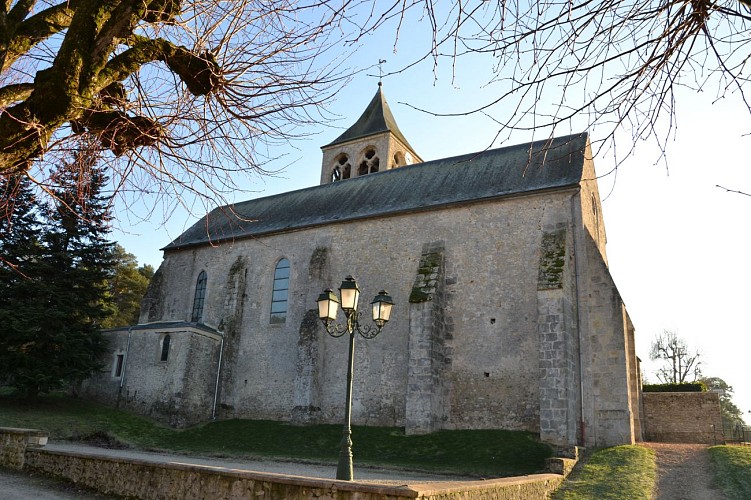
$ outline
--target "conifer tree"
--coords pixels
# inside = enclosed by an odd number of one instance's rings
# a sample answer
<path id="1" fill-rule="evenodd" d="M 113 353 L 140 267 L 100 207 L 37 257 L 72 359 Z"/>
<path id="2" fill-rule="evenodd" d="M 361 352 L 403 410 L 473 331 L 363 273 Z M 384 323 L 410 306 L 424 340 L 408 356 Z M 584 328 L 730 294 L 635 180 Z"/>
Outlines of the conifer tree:
<path id="1" fill-rule="evenodd" d="M 7 325 L 0 348 L 0 377 L 30 397 L 62 387 L 66 384 L 83 379 L 99 367 L 99 359 L 106 346 L 98 329 L 109 312 L 107 283 L 113 268 L 113 244 L 107 241 L 109 210 L 107 200 L 101 192 L 107 178 L 85 153 L 79 153 L 75 162 L 58 167 L 54 174 L 56 185 L 54 203 L 41 209 L 32 204 L 30 209 L 17 208 L 7 222 L 14 227 L 23 226 L 20 231 L 33 227 L 27 213 L 41 212 L 44 220 L 36 246 L 24 254 L 27 245 L 21 241 L 21 234 L 4 237 L 3 247 L 18 252 L 16 270 L 18 274 L 4 290 L 6 300 L 0 307 L 0 321 Z M 4 271 L 10 272 L 14 261 L 9 259 Z"/>
<path id="2" fill-rule="evenodd" d="M 23 384 L 26 379 L 25 369 L 28 365 L 29 357 L 34 355 L 37 346 L 35 341 L 37 333 L 34 323 L 34 313 L 32 305 L 37 297 L 36 289 L 40 286 L 40 262 L 44 258 L 40 238 L 42 227 L 39 208 L 28 178 L 22 175 L 0 178 L 0 265 L 0 324 L 4 325 L 0 333 L 0 383 Z"/>

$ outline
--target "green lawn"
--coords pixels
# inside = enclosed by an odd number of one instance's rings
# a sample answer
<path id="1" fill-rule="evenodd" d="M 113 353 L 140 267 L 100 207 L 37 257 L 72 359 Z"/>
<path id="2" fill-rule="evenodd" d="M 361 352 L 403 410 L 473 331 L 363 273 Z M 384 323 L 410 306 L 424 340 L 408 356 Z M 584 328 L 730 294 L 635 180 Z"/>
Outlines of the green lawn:
<path id="1" fill-rule="evenodd" d="M 714 446 L 709 450 L 715 478 L 717 484 L 729 500 L 746 500 L 751 499 L 751 447 L 745 446 Z"/>
<path id="2" fill-rule="evenodd" d="M 280 422 L 248 420 L 218 421 L 183 430 L 175 430 L 147 419 L 93 403 L 61 396 L 45 396 L 32 405 L 6 395 L 0 397 L 0 426 L 36 428 L 48 431 L 52 439 L 95 439 L 101 442 L 120 443 L 141 448 L 225 456 L 263 456 L 336 462 L 342 433 L 341 425 L 296 426 Z M 544 470 L 544 460 L 551 455 L 551 448 L 541 443 L 530 433 L 493 430 L 459 431 L 443 431 L 421 436 L 405 436 L 402 428 L 367 427 L 354 426 L 352 439 L 355 462 L 487 476 L 503 476 L 528 474 Z"/>
<path id="3" fill-rule="evenodd" d="M 638 446 L 619 446 L 597 450 L 591 455 L 583 466 L 572 474 L 561 489 L 552 498 L 556 500 L 627 499 L 631 500 L 644 499 L 651 500 L 656 480 L 656 466 L 654 452 L 646 448 Z"/>
<path id="4" fill-rule="evenodd" d="M 60 395 L 45 396 L 32 404 L 6 394 L 0 394 L 0 426 L 36 428 L 48 431 L 52 439 L 93 441 L 99 444 L 229 457 L 262 456 L 336 463 L 342 430 L 340 425 L 296 426 L 280 422 L 251 420 L 218 421 L 182 430 L 173 429 L 144 418 L 93 403 Z M 530 433 L 489 430 L 465 431 L 443 431 L 421 436 L 405 436 L 402 428 L 366 427 L 354 426 L 353 432 L 355 463 L 420 469 L 492 477 L 528 474 L 541 471 L 552 450 Z M 650 499 L 654 490 L 656 474 L 654 452 L 639 446 L 619 446 L 595 451 L 571 476 L 553 498 L 559 500 L 608 499 Z M 751 447 L 715 446 L 710 451 L 716 482 L 729 499 L 751 499 Z"/>

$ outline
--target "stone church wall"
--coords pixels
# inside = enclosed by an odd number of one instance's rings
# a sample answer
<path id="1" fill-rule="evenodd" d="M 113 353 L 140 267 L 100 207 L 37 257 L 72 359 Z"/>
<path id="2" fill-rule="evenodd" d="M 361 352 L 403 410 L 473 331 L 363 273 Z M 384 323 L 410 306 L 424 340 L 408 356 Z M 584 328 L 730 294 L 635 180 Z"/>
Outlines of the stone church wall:
<path id="1" fill-rule="evenodd" d="M 189 319 L 196 276 L 204 269 L 208 276 L 204 322 L 214 326 L 223 323 L 229 270 L 239 257 L 245 260 L 247 282 L 231 379 L 224 380 L 220 400 L 220 417 L 288 419 L 294 414 L 309 421 L 340 422 L 343 412 L 347 349 L 347 340 L 330 338 L 316 321 L 306 321 L 306 313 L 316 307 L 315 300 L 324 287 L 336 288 L 344 277 L 353 273 L 361 287 L 361 309 L 369 315 L 368 302 L 382 287 L 389 291 L 396 304 L 392 319 L 376 339 L 356 341 L 353 423 L 376 425 L 404 425 L 410 349 L 410 297 L 425 243 L 443 240 L 445 265 L 440 322 L 450 326 L 445 335 L 435 369 L 445 373 L 445 386 L 439 395 L 445 412 L 432 424 L 437 428 L 501 428 L 539 431 L 538 299 L 536 286 L 543 226 L 570 225 L 570 193 L 527 196 L 385 218 L 345 223 L 168 253 L 162 267 L 163 317 L 157 319 Z M 284 324 L 270 324 L 270 300 L 274 269 L 281 257 L 289 259 L 291 268 L 288 315 Z M 301 371 L 299 350 L 316 357 Z M 323 272 L 313 256 L 326 255 Z"/>
<path id="2" fill-rule="evenodd" d="M 122 378 L 116 372 L 118 356 L 123 356 L 123 362 L 127 348 L 128 328 L 104 331 L 103 336 L 109 347 L 108 351 L 101 357 L 100 362 L 102 367 L 100 371 L 82 382 L 73 389 L 77 395 L 91 397 L 105 404 L 116 406 L 119 398 Z"/>
<path id="3" fill-rule="evenodd" d="M 104 392 L 118 404 L 179 426 L 209 419 L 217 396 L 216 417 L 286 420 L 298 423 L 339 423 L 343 419 L 348 338 L 330 338 L 317 319 L 316 299 L 324 288 L 337 288 L 345 276 L 354 274 L 362 291 L 360 303 L 364 323 L 370 323 L 370 301 L 379 290 L 386 289 L 396 302 L 391 320 L 375 339 L 356 338 L 352 415 L 353 424 L 404 426 L 409 434 L 445 429 L 498 428 L 539 432 L 545 441 L 564 446 L 583 443 L 589 446 L 628 443 L 640 438 L 638 364 L 633 348 L 634 330 L 604 260 L 604 231 L 596 184 L 584 182 L 581 186 L 377 218 L 371 218 L 168 251 L 142 306 L 141 321 L 150 323 L 133 330 L 125 383 L 105 372 L 85 385 L 91 393 Z M 169 363 L 159 362 L 160 334 L 153 322 L 191 321 L 197 277 L 205 271 L 207 284 L 200 326 L 175 333 Z M 281 259 L 288 259 L 290 272 L 286 319 L 282 322 L 271 322 L 271 301 L 275 270 Z M 114 357 L 125 348 L 126 331 L 115 332 Z M 223 364 L 215 393 L 220 350 Z M 590 160 L 584 173 L 595 175 Z M 216 334 L 201 335 L 204 327 Z"/>
<path id="4" fill-rule="evenodd" d="M 130 350 L 129 370 L 126 374 L 126 380 L 121 403 L 124 407 L 166 422 L 174 426 L 185 426 L 208 420 L 211 416 L 216 373 L 216 364 L 218 353 L 218 341 L 188 332 L 170 332 L 171 342 L 168 361 L 160 361 L 160 333 L 147 331 L 134 333 Z"/>
<path id="5" fill-rule="evenodd" d="M 110 343 L 111 352 L 104 357 L 102 371 L 83 382 L 76 390 L 79 394 L 91 397 L 105 403 L 142 414 L 177 427 L 186 426 L 211 419 L 216 376 L 219 341 L 190 331 L 169 331 L 170 346 L 166 362 L 161 360 L 162 339 L 167 332 L 158 330 L 139 330 L 135 326 L 132 332 L 122 329 L 105 333 Z M 119 354 L 124 356 L 124 363 L 119 378 L 115 374 L 116 358 Z"/>
<path id="6" fill-rule="evenodd" d="M 633 442 L 641 438 L 637 434 L 634 419 L 640 409 L 631 407 L 636 399 L 633 395 L 638 389 L 630 372 L 636 369 L 633 362 L 634 357 L 629 351 L 633 344 L 633 327 L 607 267 L 599 256 L 599 251 L 589 234 L 584 234 L 578 243 L 579 261 L 579 296 L 582 336 L 580 345 L 582 364 L 583 420 L 588 423 L 582 431 L 586 446 L 608 446 Z"/>

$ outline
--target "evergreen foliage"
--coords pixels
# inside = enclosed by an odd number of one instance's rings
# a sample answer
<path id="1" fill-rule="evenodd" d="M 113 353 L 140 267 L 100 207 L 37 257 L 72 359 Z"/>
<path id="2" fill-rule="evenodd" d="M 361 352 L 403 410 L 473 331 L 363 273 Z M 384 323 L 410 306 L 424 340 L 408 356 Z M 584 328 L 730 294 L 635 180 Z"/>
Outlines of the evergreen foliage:
<path id="1" fill-rule="evenodd" d="M 717 377 L 708 377 L 701 380 L 709 389 L 719 393 L 720 404 L 724 426 L 744 425 L 743 413 L 732 400 L 734 388 L 721 378 Z"/>
<path id="2" fill-rule="evenodd" d="M 707 387 L 703 382 L 699 381 L 700 382 L 688 383 L 680 383 L 650 384 L 645 384 L 641 387 L 643 392 L 707 392 Z"/>
<path id="3" fill-rule="evenodd" d="M 92 164 L 93 160 L 81 153 L 73 163 L 61 165 L 54 171 L 56 185 L 53 204 L 39 206 L 28 181 L 24 176 L 3 178 L 0 190 L 5 193 L 15 189 L 16 196 L 3 198 L 4 216 L 0 222 L 0 251 L 4 258 L 0 262 L 0 323 L 3 327 L 0 337 L 0 381 L 13 386 L 30 397 L 62 387 L 66 384 L 84 379 L 99 367 L 99 359 L 106 347 L 99 330 L 110 311 L 108 285 L 113 269 L 113 244 L 107 240 L 110 219 L 108 201 L 101 192 L 107 179 L 102 170 Z"/>
<path id="4" fill-rule="evenodd" d="M 114 256 L 115 264 L 113 277 L 109 281 L 109 293 L 112 299 L 112 314 L 102 324 L 102 328 L 114 328 L 122 326 L 137 324 L 139 319 L 140 303 L 154 274 L 154 268 L 148 264 L 139 267 L 135 256 L 129 253 L 122 247 L 116 244 L 114 248 Z"/>

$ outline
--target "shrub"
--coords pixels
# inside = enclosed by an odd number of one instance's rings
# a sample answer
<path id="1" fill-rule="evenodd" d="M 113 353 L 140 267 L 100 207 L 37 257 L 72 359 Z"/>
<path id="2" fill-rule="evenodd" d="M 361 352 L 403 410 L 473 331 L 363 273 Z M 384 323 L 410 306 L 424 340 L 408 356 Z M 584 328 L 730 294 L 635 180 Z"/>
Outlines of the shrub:
<path id="1" fill-rule="evenodd" d="M 675 384 L 671 383 L 665 384 L 644 384 L 642 388 L 642 392 L 707 392 L 708 389 L 704 382 L 694 382 L 692 383 L 679 383 Z"/>

